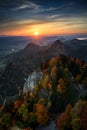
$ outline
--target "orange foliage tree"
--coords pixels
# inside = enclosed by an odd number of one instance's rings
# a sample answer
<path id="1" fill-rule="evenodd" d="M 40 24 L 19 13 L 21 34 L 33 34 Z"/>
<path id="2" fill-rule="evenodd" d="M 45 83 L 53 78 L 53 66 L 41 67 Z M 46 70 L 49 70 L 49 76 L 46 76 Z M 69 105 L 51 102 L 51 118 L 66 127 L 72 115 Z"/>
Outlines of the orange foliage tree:
<path id="1" fill-rule="evenodd" d="M 49 61 L 49 65 L 51 68 L 57 64 L 58 60 L 57 58 L 53 58 Z"/>
<path id="2" fill-rule="evenodd" d="M 61 94 L 64 93 L 65 93 L 66 89 L 66 85 L 63 79 L 64 78 L 60 78 L 58 82 L 59 84 L 57 86 L 57 91 L 61 93 Z"/>
<path id="3" fill-rule="evenodd" d="M 52 80 L 53 79 L 55 79 L 57 75 L 57 69 L 56 65 L 52 68 L 51 73 Z"/>
<path id="4" fill-rule="evenodd" d="M 15 102 L 14 100 L 14 104 L 13 111 L 14 111 L 19 109 L 23 103 L 23 101 L 21 100 L 16 100 Z"/>
<path id="5" fill-rule="evenodd" d="M 59 118 L 58 118 L 56 122 L 56 127 L 57 125 L 58 130 L 64 130 L 65 128 L 69 128 L 70 126 L 70 117 L 68 113 L 65 112 L 61 114 Z"/>
<path id="6" fill-rule="evenodd" d="M 87 106 L 86 106 L 83 111 L 81 118 L 81 130 L 87 130 Z"/>
<path id="7" fill-rule="evenodd" d="M 41 124 L 42 125 L 46 125 L 46 123 L 47 123 L 49 118 L 47 112 L 45 105 L 40 104 L 36 104 L 35 106 L 36 110 L 35 115 L 36 113 L 37 121 L 37 122 Z"/>

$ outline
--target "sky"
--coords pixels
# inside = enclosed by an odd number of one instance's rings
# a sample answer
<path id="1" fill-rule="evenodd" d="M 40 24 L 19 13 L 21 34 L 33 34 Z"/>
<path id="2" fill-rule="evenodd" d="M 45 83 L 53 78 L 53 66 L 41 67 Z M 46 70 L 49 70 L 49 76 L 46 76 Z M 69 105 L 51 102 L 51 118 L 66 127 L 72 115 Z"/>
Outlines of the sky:
<path id="1" fill-rule="evenodd" d="M 15 36 L 31 36 L 36 34 L 34 33 L 38 33 L 38 34 L 43 36 L 48 35 L 57 35 L 76 34 L 87 34 L 87 0 L 0 0 L 0 35 Z"/>

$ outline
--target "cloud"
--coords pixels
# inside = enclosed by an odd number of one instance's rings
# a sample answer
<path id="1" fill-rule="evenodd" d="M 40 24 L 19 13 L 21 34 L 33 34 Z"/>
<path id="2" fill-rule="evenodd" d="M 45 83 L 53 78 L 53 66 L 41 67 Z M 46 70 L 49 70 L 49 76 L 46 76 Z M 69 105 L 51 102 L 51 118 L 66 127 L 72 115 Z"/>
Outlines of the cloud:
<path id="1" fill-rule="evenodd" d="M 32 2 L 28 1 L 24 1 L 23 4 L 19 5 L 18 7 L 14 8 L 14 10 L 18 10 L 27 9 L 35 9 L 35 10 L 39 8 L 40 6 Z"/>
<path id="2" fill-rule="evenodd" d="M 61 6 L 55 7 L 54 8 L 52 7 L 47 9 L 46 11 L 53 11 L 58 10 L 56 11 L 61 10 L 69 6 L 74 5 L 71 3 L 67 4 Z"/>
<path id="3" fill-rule="evenodd" d="M 19 10 L 27 8 L 29 8 L 29 6 L 27 5 L 22 5 L 16 8 L 15 9 L 15 10 Z"/>
<path id="4" fill-rule="evenodd" d="M 49 6 L 45 7 L 43 5 L 39 6 L 40 7 L 36 10 L 33 10 L 33 12 L 36 11 L 37 13 L 41 13 L 42 15 L 45 14 L 53 13 L 57 13 L 58 15 L 58 11 L 63 11 L 63 10 L 68 8 L 69 7 L 73 5 L 73 3 L 70 3 L 66 4 L 60 6 L 56 6 L 58 5 L 54 6 L 48 7 Z M 43 13 L 44 14 L 42 14 L 42 13 Z"/>
<path id="5" fill-rule="evenodd" d="M 29 28 L 33 26 L 40 26 L 40 25 L 45 27 L 46 24 L 46 26 L 50 25 L 49 28 L 54 24 L 57 27 L 55 28 L 59 28 L 59 25 L 61 25 L 60 28 L 64 27 L 62 26 L 67 26 L 64 28 L 71 27 L 71 25 L 76 27 L 75 24 L 82 27 L 85 26 L 86 29 L 87 17 L 87 11 L 86 4 L 85 0 L 79 0 L 79 3 L 78 0 L 60 0 L 62 1 L 54 0 L 34 0 L 0 0 L 0 31 L 5 30 L 9 30 L 13 29 L 13 30 L 18 28 L 20 30 L 19 28 L 29 27 Z"/>

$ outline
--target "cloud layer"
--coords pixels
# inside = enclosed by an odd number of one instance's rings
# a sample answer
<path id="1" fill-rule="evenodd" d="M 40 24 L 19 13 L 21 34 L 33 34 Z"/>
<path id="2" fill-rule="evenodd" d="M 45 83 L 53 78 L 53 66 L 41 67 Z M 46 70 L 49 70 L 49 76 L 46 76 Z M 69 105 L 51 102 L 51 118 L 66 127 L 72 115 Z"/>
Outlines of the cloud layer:
<path id="1" fill-rule="evenodd" d="M 79 31 L 83 33 L 87 33 L 87 4 L 86 0 L 59 0 L 61 1 L 55 0 L 43 0 L 45 1 L 39 0 L 14 0 L 16 1 L 8 0 L 0 0 L 0 35 L 7 35 L 13 32 L 13 35 L 16 35 L 16 31 L 18 31 L 20 33 L 17 34 L 22 35 L 23 35 L 23 33 L 21 34 L 20 32 L 24 30 L 22 29 L 25 28 L 24 32 L 26 33 L 24 35 L 30 34 L 34 31 L 33 30 L 37 28 L 38 30 L 42 31 L 44 30 L 45 32 L 41 34 L 43 34 L 47 31 L 47 27 L 49 28 L 53 28 L 54 32 L 55 30 L 55 35 L 58 32 L 64 29 L 65 32 L 63 33 L 67 33 L 66 29 L 67 30 L 68 28 L 68 32 L 75 32 L 75 31 L 79 33 Z M 31 31 L 28 31 L 29 29 Z M 27 29 L 28 27 L 28 30 Z M 49 34 L 49 31 L 48 32 Z"/>

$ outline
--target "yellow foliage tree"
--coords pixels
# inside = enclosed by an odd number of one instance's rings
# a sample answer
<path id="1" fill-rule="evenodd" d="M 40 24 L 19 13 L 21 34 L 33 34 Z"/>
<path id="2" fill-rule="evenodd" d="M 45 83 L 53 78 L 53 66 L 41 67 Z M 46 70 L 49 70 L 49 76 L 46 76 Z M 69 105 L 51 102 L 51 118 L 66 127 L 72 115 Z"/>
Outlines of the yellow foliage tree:
<path id="1" fill-rule="evenodd" d="M 76 81 L 79 82 L 80 82 L 81 78 L 81 74 L 78 74 L 76 77 Z"/>
<path id="2" fill-rule="evenodd" d="M 80 130 L 81 124 L 81 119 L 79 118 L 74 118 L 71 123 L 73 130 Z"/>
<path id="3" fill-rule="evenodd" d="M 56 65 L 58 61 L 57 58 L 53 58 L 49 61 L 49 65 L 51 68 Z"/>
<path id="4" fill-rule="evenodd" d="M 26 104 L 22 104 L 22 105 L 18 110 L 18 115 L 21 116 L 23 121 L 27 121 L 29 116 L 29 111 Z"/>
<path id="5" fill-rule="evenodd" d="M 51 76 L 54 80 L 56 78 L 57 74 L 57 69 L 56 65 L 52 68 L 51 72 Z"/>
<path id="6" fill-rule="evenodd" d="M 59 84 L 57 86 L 57 91 L 61 93 L 61 94 L 64 93 L 65 93 L 66 89 L 66 85 L 63 79 L 61 77 L 58 82 Z"/>
<path id="7" fill-rule="evenodd" d="M 34 94 L 37 94 L 39 90 L 39 86 L 37 85 L 35 85 L 34 88 Z"/>
<path id="8" fill-rule="evenodd" d="M 49 81 L 49 79 L 48 75 L 46 75 L 42 83 L 43 88 L 46 89 Z"/>

